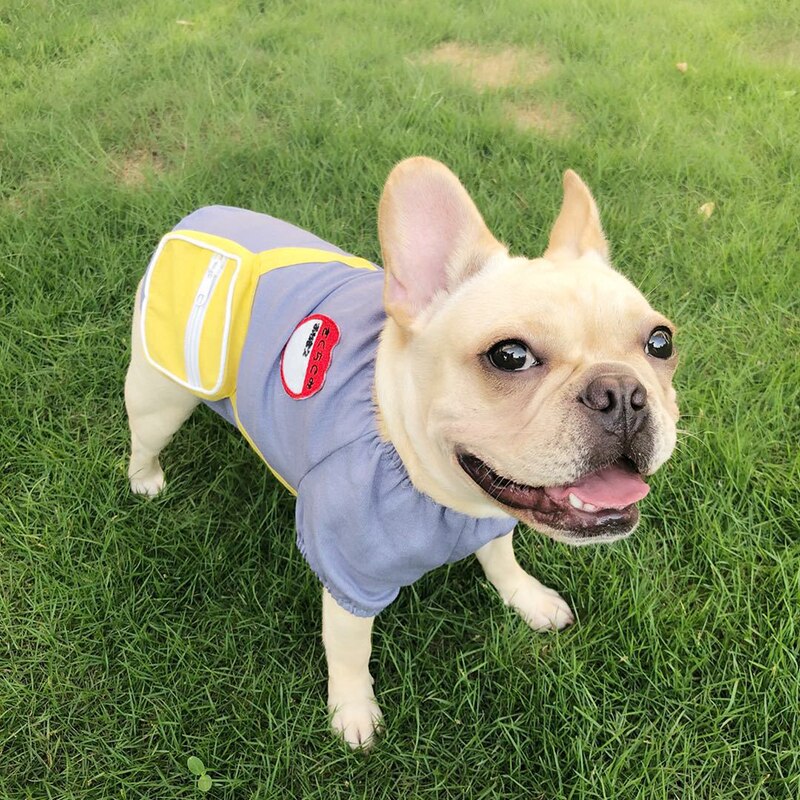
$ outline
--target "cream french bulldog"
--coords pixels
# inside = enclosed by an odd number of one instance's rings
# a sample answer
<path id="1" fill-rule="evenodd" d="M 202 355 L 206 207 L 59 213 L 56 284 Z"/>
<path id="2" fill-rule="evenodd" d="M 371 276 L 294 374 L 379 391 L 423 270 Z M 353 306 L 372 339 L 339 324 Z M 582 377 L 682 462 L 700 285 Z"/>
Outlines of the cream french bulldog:
<path id="1" fill-rule="evenodd" d="M 328 666 L 331 725 L 352 747 L 369 746 L 383 723 L 368 667 L 373 618 L 406 585 L 430 569 L 474 552 L 497 593 L 536 630 L 562 628 L 573 621 L 572 611 L 559 594 L 526 573 L 514 558 L 512 533 L 516 520 L 559 541 L 578 545 L 629 536 L 639 522 L 637 503 L 649 491 L 644 479 L 669 459 L 675 445 L 678 411 L 671 381 L 676 364 L 672 323 L 653 309 L 633 285 L 612 268 L 595 201 L 576 172 L 565 172 L 563 204 L 542 258 L 514 257 L 493 237 L 463 185 L 442 163 L 426 158 L 411 158 L 395 166 L 384 188 L 377 217 L 385 269 L 380 269 L 288 224 L 254 212 L 215 207 L 194 212 L 161 241 L 136 297 L 131 360 L 124 391 L 133 441 L 129 475 L 133 492 L 153 496 L 165 485 L 158 454 L 198 403 L 204 402 L 235 424 L 282 482 L 297 495 L 298 547 L 323 584 L 322 633 Z"/>

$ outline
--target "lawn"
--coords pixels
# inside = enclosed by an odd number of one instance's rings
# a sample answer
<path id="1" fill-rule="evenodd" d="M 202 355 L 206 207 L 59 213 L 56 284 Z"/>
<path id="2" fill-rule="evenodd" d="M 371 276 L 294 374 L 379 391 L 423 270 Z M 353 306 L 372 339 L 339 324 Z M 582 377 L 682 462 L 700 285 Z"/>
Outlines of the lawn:
<path id="1" fill-rule="evenodd" d="M 6 0 L 0 17 L 0 798 L 186 798 L 203 796 L 186 758 L 203 759 L 215 798 L 647 798 L 797 798 L 800 793 L 800 472 L 798 466 L 800 371 L 800 25 L 796 1 L 716 0 L 654 4 L 647 0 L 443 2 L 163 0 Z M 429 575 L 398 598 L 376 623 L 373 671 L 389 730 L 372 754 L 351 753 L 327 733 L 318 585 L 294 547 L 293 502 L 233 430 L 202 409 L 165 452 L 168 492 L 151 503 L 130 496 L 126 479 L 127 431 L 122 400 L 133 292 L 159 236 L 190 210 L 212 202 L 251 207 L 300 224 L 351 252 L 379 261 L 374 211 L 383 180 L 395 161 L 419 153 L 443 159 L 462 177 L 492 228 L 516 252 L 539 255 L 558 206 L 561 172 L 574 167 L 595 191 L 617 265 L 679 326 L 681 435 L 674 459 L 654 478 L 638 532 L 624 543 L 574 550 L 521 530 L 519 560 L 572 604 L 578 622 L 560 635 L 535 635 L 493 595 L 473 559 Z"/>

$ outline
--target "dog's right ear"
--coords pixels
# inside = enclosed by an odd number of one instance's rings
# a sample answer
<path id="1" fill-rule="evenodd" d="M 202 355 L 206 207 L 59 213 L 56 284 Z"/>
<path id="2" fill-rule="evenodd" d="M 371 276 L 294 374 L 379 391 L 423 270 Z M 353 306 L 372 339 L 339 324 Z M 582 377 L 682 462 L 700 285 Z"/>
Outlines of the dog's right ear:
<path id="1" fill-rule="evenodd" d="M 384 304 L 387 312 L 401 327 L 408 328 L 438 293 L 451 291 L 468 277 L 480 269 L 493 252 L 506 250 L 490 233 L 479 211 L 458 178 L 440 162 L 424 157 L 414 157 L 400 162 L 389 175 L 379 205 L 378 224 L 385 271 Z"/>
<path id="2" fill-rule="evenodd" d="M 577 259 L 591 249 L 608 262 L 609 249 L 602 227 L 596 203 L 589 189 L 577 173 L 568 169 L 563 175 L 563 187 L 564 193 L 561 209 L 550 234 L 548 246 L 543 256 L 554 261 Z"/>

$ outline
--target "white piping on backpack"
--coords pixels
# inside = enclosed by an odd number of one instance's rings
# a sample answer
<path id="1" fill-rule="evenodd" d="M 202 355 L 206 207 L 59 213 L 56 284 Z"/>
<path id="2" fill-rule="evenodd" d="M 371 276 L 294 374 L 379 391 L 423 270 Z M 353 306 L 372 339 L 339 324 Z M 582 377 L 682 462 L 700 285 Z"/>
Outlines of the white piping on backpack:
<path id="1" fill-rule="evenodd" d="M 202 329 L 209 303 L 212 297 L 218 281 L 227 262 L 227 258 L 219 253 L 215 253 L 211 258 L 205 274 L 198 288 L 186 328 L 184 342 L 184 356 L 186 373 L 189 384 L 199 388 L 203 385 L 200 370 L 200 342 Z"/>

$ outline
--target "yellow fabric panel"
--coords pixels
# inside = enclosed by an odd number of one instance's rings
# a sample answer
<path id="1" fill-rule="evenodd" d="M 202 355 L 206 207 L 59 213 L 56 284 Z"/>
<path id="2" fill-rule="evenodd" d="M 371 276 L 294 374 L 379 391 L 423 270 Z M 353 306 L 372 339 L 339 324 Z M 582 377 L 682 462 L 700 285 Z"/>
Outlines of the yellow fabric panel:
<path id="1" fill-rule="evenodd" d="M 224 335 L 227 320 L 236 316 L 228 313 L 228 301 L 234 277 L 236 281 L 233 299 L 245 297 L 252 269 L 248 264 L 255 255 L 235 243 L 218 237 L 191 231 L 180 231 L 165 237 L 148 275 L 143 333 L 148 357 L 159 369 L 185 385 L 189 383 L 189 372 L 185 354 L 185 337 L 195 306 L 195 302 L 212 258 L 219 259 L 219 274 L 204 313 L 198 341 L 200 386 L 203 390 L 194 393 L 209 399 L 227 396 L 232 391 L 235 378 L 221 356 L 228 337 Z"/>
<path id="2" fill-rule="evenodd" d="M 375 266 L 364 259 L 313 248 L 286 247 L 254 253 L 228 239 L 206 233 L 183 229 L 171 233 L 164 238 L 148 272 L 143 333 L 148 359 L 160 370 L 204 399 L 217 400 L 234 395 L 239 362 L 247 333 L 255 290 L 260 276 L 274 269 L 306 263 L 342 263 L 357 269 L 376 270 Z M 210 294 L 207 290 L 212 270 L 215 274 Z M 193 357 L 196 363 L 191 367 L 186 361 Z"/>
<path id="3" fill-rule="evenodd" d="M 275 268 L 308 263 L 342 263 L 357 269 L 377 270 L 375 265 L 363 258 L 330 252 L 313 248 L 284 247 L 265 251 L 258 254 L 256 268 L 259 276 Z"/>
<path id="4" fill-rule="evenodd" d="M 244 262 L 237 271 L 236 261 L 228 260 L 208 304 L 199 339 L 199 361 L 201 385 L 208 388 L 217 387 L 214 396 L 223 397 L 232 393 L 235 376 L 228 367 L 226 347 L 228 338 L 225 331 L 229 298 L 232 288 L 239 289 L 239 281 L 246 278 L 247 274 Z M 232 286 L 235 277 L 236 283 Z"/>

